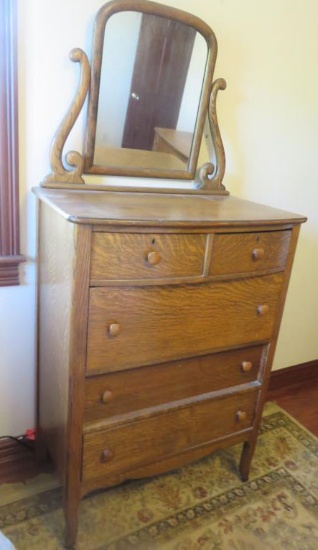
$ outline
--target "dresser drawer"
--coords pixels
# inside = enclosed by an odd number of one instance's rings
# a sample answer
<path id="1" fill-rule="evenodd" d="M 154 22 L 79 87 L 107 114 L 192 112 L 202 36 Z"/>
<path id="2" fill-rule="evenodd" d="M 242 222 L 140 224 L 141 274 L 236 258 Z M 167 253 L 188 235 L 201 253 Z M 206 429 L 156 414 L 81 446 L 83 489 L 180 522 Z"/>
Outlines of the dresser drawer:
<path id="1" fill-rule="evenodd" d="M 233 346 L 240 346 L 269 340 L 272 334 L 283 277 L 283 273 L 268 276 L 193 285 L 108 288 L 94 288 L 90 290 L 88 330 L 87 365 L 88 372 L 109 372 L 186 357 L 201 355 Z"/>
<path id="2" fill-rule="evenodd" d="M 202 276 L 205 255 L 206 235 L 174 234 L 127 234 L 95 232 L 92 237 L 91 268 L 90 274 L 91 280 L 119 280 L 180 277 L 195 276 Z"/>
<path id="3" fill-rule="evenodd" d="M 283 231 L 259 232 L 243 234 L 220 234 L 215 236 L 213 245 L 211 266 L 210 267 L 210 275 L 221 275 L 254 272 L 265 270 L 283 270 L 287 259 L 291 234 L 291 230 Z"/>
<path id="4" fill-rule="evenodd" d="M 105 476 L 112 476 L 169 456 L 209 443 L 218 438 L 223 438 L 233 433 L 250 428 L 253 422 L 258 392 L 237 394 L 221 399 L 198 402 L 189 407 L 175 410 L 111 429 L 85 435 L 83 447 L 83 481 Z"/>
<path id="5" fill-rule="evenodd" d="M 96 420 L 168 403 L 231 387 L 256 381 L 260 376 L 260 367 L 264 346 L 256 346 L 222 353 L 182 360 L 110 374 L 87 378 L 85 382 L 85 403 L 84 422 L 90 422 Z"/>

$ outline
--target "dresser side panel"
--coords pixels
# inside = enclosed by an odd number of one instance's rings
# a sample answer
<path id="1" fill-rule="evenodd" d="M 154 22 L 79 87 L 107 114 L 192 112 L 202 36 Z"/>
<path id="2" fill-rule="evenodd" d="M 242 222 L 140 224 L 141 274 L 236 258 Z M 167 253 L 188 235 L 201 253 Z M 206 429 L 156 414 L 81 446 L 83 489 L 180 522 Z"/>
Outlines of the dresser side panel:
<path id="1" fill-rule="evenodd" d="M 66 438 L 67 434 L 68 410 L 70 342 L 73 275 L 73 265 L 75 253 L 75 225 L 68 222 L 48 206 L 40 202 L 39 223 L 38 316 L 38 422 L 39 436 L 44 435 L 44 439 L 55 462 L 58 472 L 63 479 L 65 475 L 65 464 L 67 448 Z"/>

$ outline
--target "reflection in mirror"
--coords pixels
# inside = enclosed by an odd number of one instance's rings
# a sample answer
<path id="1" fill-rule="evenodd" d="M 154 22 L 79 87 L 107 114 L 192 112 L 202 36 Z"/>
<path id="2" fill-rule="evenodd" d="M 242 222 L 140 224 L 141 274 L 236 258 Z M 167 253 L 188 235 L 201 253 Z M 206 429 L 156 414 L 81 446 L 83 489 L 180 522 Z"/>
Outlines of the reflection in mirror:
<path id="1" fill-rule="evenodd" d="M 187 170 L 197 118 L 208 52 L 207 44 L 205 38 L 193 28 L 180 22 L 156 15 L 130 11 L 116 13 L 109 18 L 106 24 L 103 49 L 93 164 L 98 166 L 131 167 L 161 170 Z"/>

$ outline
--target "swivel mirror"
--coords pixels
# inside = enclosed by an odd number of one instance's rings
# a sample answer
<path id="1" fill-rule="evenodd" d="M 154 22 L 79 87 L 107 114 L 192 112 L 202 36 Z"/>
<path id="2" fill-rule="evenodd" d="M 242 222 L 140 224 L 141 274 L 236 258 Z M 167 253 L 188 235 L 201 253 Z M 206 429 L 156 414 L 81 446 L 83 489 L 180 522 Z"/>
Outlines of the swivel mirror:
<path id="1" fill-rule="evenodd" d="M 222 181 L 225 165 L 223 148 L 218 126 L 215 106 L 217 91 L 226 87 L 223 78 L 212 83 L 217 50 L 215 35 L 208 25 L 198 18 L 180 10 L 145 0 L 114 0 L 101 7 L 95 19 L 91 65 L 82 49 L 71 50 L 70 58 L 82 64 L 81 82 L 73 104 L 60 127 L 53 142 L 51 153 L 52 173 L 44 179 L 44 185 L 56 183 L 85 184 L 81 174 L 129 176 L 180 180 L 193 180 L 197 177 L 196 188 L 226 194 Z M 66 164 L 62 160 L 62 151 L 68 135 L 88 95 L 88 103 L 83 154 L 72 151 L 66 155 Z M 208 115 L 215 151 L 215 165 L 208 163 L 197 173 L 197 164 L 205 120 Z"/>

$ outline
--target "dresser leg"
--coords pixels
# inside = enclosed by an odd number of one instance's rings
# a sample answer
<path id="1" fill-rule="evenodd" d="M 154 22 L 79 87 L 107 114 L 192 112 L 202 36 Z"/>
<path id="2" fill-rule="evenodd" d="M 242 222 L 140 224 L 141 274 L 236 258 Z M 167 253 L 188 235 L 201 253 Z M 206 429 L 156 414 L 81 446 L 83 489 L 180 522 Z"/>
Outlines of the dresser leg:
<path id="1" fill-rule="evenodd" d="M 71 499 L 65 504 L 65 510 L 64 508 L 66 526 L 65 543 L 65 548 L 71 549 L 75 548 L 77 536 L 78 528 L 78 514 L 79 500 Z"/>
<path id="2" fill-rule="evenodd" d="M 255 447 L 255 441 L 252 442 L 244 442 L 242 451 L 241 455 L 239 468 L 242 481 L 248 481 L 250 467 Z"/>

